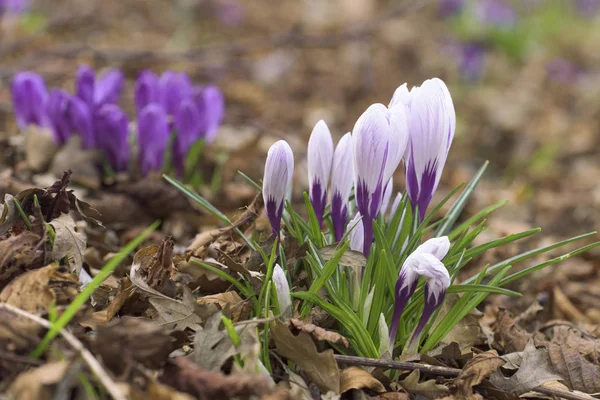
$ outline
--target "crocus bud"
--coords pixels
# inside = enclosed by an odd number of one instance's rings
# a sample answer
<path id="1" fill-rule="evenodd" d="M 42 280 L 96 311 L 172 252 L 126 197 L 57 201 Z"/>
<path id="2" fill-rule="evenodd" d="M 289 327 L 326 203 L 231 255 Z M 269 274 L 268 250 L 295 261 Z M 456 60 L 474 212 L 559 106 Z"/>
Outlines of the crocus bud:
<path id="1" fill-rule="evenodd" d="M 396 213 L 399 206 L 402 200 L 402 193 L 397 193 L 396 196 L 393 201 L 390 210 L 390 214 L 389 219 L 393 218 L 393 217 Z"/>
<path id="2" fill-rule="evenodd" d="M 334 152 L 333 143 L 329 129 L 324 121 L 320 119 L 314 127 L 308 142 L 307 161 L 308 166 L 309 196 L 320 225 L 324 210 L 327 203 L 327 190 L 331 173 Z"/>
<path id="3" fill-rule="evenodd" d="M 292 305 L 289 285 L 287 279 L 283 270 L 279 264 L 275 264 L 272 279 L 275 284 L 277 295 L 279 309 L 283 317 L 286 318 L 291 317 L 292 313 Z"/>
<path id="4" fill-rule="evenodd" d="M 271 146 L 268 152 L 265 168 L 263 182 L 263 195 L 266 212 L 272 227 L 273 235 L 279 238 L 285 198 L 291 185 L 294 166 L 293 152 L 287 142 L 283 140 L 279 140 Z"/>
<path id="5" fill-rule="evenodd" d="M 69 99 L 71 96 L 65 91 L 58 89 L 52 89 L 50 92 L 47 103 L 47 115 L 54 134 L 55 139 L 58 144 L 64 144 L 69 138 L 71 134 L 71 129 L 68 116 Z"/>
<path id="6" fill-rule="evenodd" d="M 186 157 L 190 148 L 201 136 L 203 124 L 201 115 L 194 101 L 191 99 L 185 99 L 181 102 L 179 107 L 175 116 L 175 121 L 176 137 L 174 145 L 174 159 L 177 169 L 182 173 Z"/>
<path id="7" fill-rule="evenodd" d="M 393 179 L 390 179 L 387 184 L 384 188 L 383 193 L 382 204 L 381 208 L 380 213 L 384 217 L 386 213 L 390 202 L 393 190 Z"/>
<path id="8" fill-rule="evenodd" d="M 95 124 L 97 136 L 97 144 L 104 152 L 109 162 L 116 171 L 123 171 L 127 169 L 129 158 L 128 133 L 128 120 L 126 115 L 117 105 L 111 104 L 105 104 L 99 108 L 95 115 Z"/>
<path id="9" fill-rule="evenodd" d="M 19 72 L 13 79 L 11 85 L 11 92 L 14 111 L 18 125 L 21 130 L 25 130 L 28 125 L 47 126 L 48 122 L 46 112 L 46 104 L 48 97 L 46 86 L 42 77 L 38 74 L 31 72 Z"/>
<path id="10" fill-rule="evenodd" d="M 92 112 L 86 103 L 78 97 L 72 95 L 69 100 L 68 116 L 70 124 L 71 131 L 80 135 L 82 139 L 82 147 L 88 149 L 96 146 L 96 138 L 94 132 L 94 124 Z"/>
<path id="11" fill-rule="evenodd" d="M 405 156 L 407 191 L 412 207 L 418 207 L 420 219 L 424 219 L 426 210 L 438 185 L 455 132 L 456 119 L 454 108 L 450 94 L 444 82 L 439 79 L 435 78 L 423 83 L 421 87 L 413 88 L 410 94 L 410 108 L 409 125 L 410 137 L 407 151 Z"/>
<path id="12" fill-rule="evenodd" d="M 104 104 L 117 104 L 119 100 L 124 84 L 124 77 L 123 72 L 117 69 L 112 69 L 102 74 L 95 84 L 94 91 L 94 102 L 97 106 Z"/>
<path id="13" fill-rule="evenodd" d="M 90 67 L 86 65 L 81 65 L 76 73 L 75 84 L 76 96 L 87 104 L 90 109 L 93 109 L 94 103 L 95 81 L 95 71 Z"/>
<path id="14" fill-rule="evenodd" d="M 364 230 L 363 225 L 360 221 L 362 216 L 358 212 L 354 218 L 350 220 L 347 226 L 347 230 L 350 231 L 349 236 L 350 244 L 349 246 L 351 250 L 358 251 L 362 251 L 364 246 Z"/>
<path id="15" fill-rule="evenodd" d="M 165 150 L 169 141 L 169 126 L 167 116 L 162 106 L 155 103 L 148 105 L 143 109 L 138 118 L 138 140 L 140 156 L 140 163 L 143 175 L 147 175 L 151 171 L 160 171 L 163 163 Z"/>
<path id="16" fill-rule="evenodd" d="M 159 79 L 157 75 L 150 71 L 142 71 L 135 82 L 134 93 L 135 103 L 138 115 L 146 105 L 153 103 L 160 103 L 160 96 Z"/>
<path id="17" fill-rule="evenodd" d="M 390 332 L 390 342 L 393 346 L 402 313 L 415 290 L 420 276 L 428 278 L 425 288 L 425 307 L 420 321 L 414 334 L 413 338 L 418 337 L 429 318 L 442 301 L 446 290 L 450 283 L 450 278 L 447 270 L 441 261 L 448 251 L 451 244 L 447 237 L 429 239 L 407 257 L 401 269 L 395 288 L 395 301 Z"/>
<path id="18" fill-rule="evenodd" d="M 382 203 L 384 186 L 390 179 L 397 167 L 405 150 L 408 136 L 406 116 L 402 106 L 394 107 L 390 110 L 381 104 L 372 104 L 357 121 L 353 130 L 355 188 L 357 208 L 363 217 L 365 240 L 363 254 L 368 257 L 373 237 L 372 220 L 376 218 L 381 208 Z"/>
<path id="19" fill-rule="evenodd" d="M 207 143 L 211 143 L 215 138 L 224 116 L 225 108 L 225 102 L 223 94 L 220 89 L 215 86 L 209 85 L 200 89 L 195 97 L 198 109 L 202 118 L 202 130 L 204 138 Z"/>
<path id="20" fill-rule="evenodd" d="M 349 132 L 340 139 L 337 145 L 334 153 L 331 177 L 331 191 L 332 195 L 331 206 L 331 214 L 336 242 L 341 240 L 348 215 L 348 203 L 353 184 L 354 175 L 353 164 L 353 157 L 352 138 Z"/>
<path id="21" fill-rule="evenodd" d="M 162 104 L 168 115 L 173 116 L 175 115 L 180 104 L 183 99 L 193 96 L 193 88 L 192 83 L 187 74 L 170 71 L 166 71 L 161 77 L 159 81 L 160 93 Z"/>

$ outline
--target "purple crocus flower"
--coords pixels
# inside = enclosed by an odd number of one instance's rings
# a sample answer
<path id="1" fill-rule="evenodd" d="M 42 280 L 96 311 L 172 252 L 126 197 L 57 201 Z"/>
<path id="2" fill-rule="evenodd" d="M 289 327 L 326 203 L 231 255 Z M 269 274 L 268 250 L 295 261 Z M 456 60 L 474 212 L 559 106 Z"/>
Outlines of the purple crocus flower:
<path id="1" fill-rule="evenodd" d="M 390 179 L 384 188 L 383 193 L 382 203 L 380 213 L 384 217 L 388 209 L 392 194 L 393 190 L 393 179 Z"/>
<path id="2" fill-rule="evenodd" d="M 111 104 L 105 104 L 99 108 L 95 115 L 95 128 L 97 136 L 97 146 L 103 150 L 109 162 L 116 171 L 123 171 L 127 169 L 129 158 L 128 131 L 128 120 L 126 115 L 117 105 Z"/>
<path id="3" fill-rule="evenodd" d="M 11 92 L 14 111 L 18 125 L 21 130 L 26 130 L 28 125 L 47 126 L 49 122 L 47 118 L 46 105 L 48 99 L 48 95 L 45 83 L 42 77 L 38 74 L 31 72 L 19 72 L 13 79 L 11 85 Z"/>
<path id="4" fill-rule="evenodd" d="M 69 100 L 71 96 L 65 91 L 58 89 L 52 89 L 50 92 L 47 103 L 46 111 L 55 139 L 58 144 L 63 144 L 68 140 L 71 135 L 71 128 L 68 114 L 69 108 Z"/>
<path id="5" fill-rule="evenodd" d="M 314 127 L 308 142 L 307 156 L 309 189 L 309 196 L 319 224 L 321 224 L 324 210 L 327 203 L 327 190 L 331 173 L 334 153 L 333 143 L 329 129 L 324 121 L 320 119 Z"/>
<path id="6" fill-rule="evenodd" d="M 142 71 L 135 82 L 134 93 L 134 97 L 136 108 L 138 115 L 148 104 L 155 103 L 160 103 L 160 94 L 159 79 L 157 75 L 150 71 Z"/>
<path id="7" fill-rule="evenodd" d="M 94 122 L 92 112 L 86 103 L 77 96 L 70 96 L 68 107 L 68 115 L 71 131 L 77 133 L 81 136 L 83 148 L 88 149 L 96 146 L 96 138 L 94 132 Z"/>
<path id="8" fill-rule="evenodd" d="M 417 339 L 425 325 L 435 310 L 441 303 L 450 284 L 450 279 L 447 269 L 441 261 L 448 252 L 450 245 L 448 237 L 432 238 L 421 245 L 407 257 L 401 269 L 395 288 L 395 301 L 390 332 L 390 347 L 393 347 L 402 313 L 416 289 L 420 276 L 428 278 L 425 288 L 425 306 L 421 318 L 413 335 L 413 341 Z"/>
<path id="9" fill-rule="evenodd" d="M 349 132 L 340 139 L 335 149 L 331 177 L 331 191 L 332 195 L 331 206 L 331 214 L 336 242 L 342 239 L 344 229 L 348 215 L 348 205 L 354 179 L 353 160 L 352 138 Z"/>
<path id="10" fill-rule="evenodd" d="M 186 99 L 181 102 L 175 118 L 175 126 L 177 133 L 174 145 L 174 159 L 176 166 L 180 172 L 182 172 L 187 154 L 190 148 L 201 136 L 203 124 L 202 118 L 196 105 L 192 99 Z"/>
<path id="11" fill-rule="evenodd" d="M 202 133 L 206 142 L 211 143 L 215 137 L 223 119 L 225 108 L 225 102 L 223 94 L 220 89 L 212 85 L 208 85 L 197 90 L 195 98 L 196 104 L 200 113 L 202 122 Z"/>
<path id="12" fill-rule="evenodd" d="M 263 196 L 267 215 L 272 227 L 273 235 L 278 238 L 280 234 L 281 226 L 281 220 L 283 213 L 284 203 L 287 195 L 290 191 L 291 187 L 294 165 L 294 159 L 292 150 L 287 142 L 283 140 L 279 140 L 271 146 L 268 152 L 265 167 L 263 182 Z"/>
<path id="13" fill-rule="evenodd" d="M 395 106 L 390 109 L 381 104 L 373 104 L 363 113 L 354 126 L 353 133 L 355 188 L 357 208 L 363 217 L 362 221 L 364 226 L 364 255 L 368 257 L 373 239 L 372 221 L 376 218 L 381 209 L 384 186 L 389 180 L 396 169 L 405 151 L 408 137 L 407 121 L 404 106 Z"/>
<path id="14" fill-rule="evenodd" d="M 479 80 L 484 70 L 486 57 L 484 46 L 480 43 L 475 42 L 457 43 L 457 50 L 459 61 L 459 68 L 463 79 L 469 82 L 474 82 Z"/>
<path id="15" fill-rule="evenodd" d="M 83 65 L 78 70 L 76 76 L 76 95 L 88 105 L 92 110 L 99 107 L 104 104 L 117 104 L 119 100 L 124 84 L 124 77 L 122 72 L 116 69 L 112 69 L 101 75 L 99 79 L 96 79 L 95 72 L 91 67 Z"/>
<path id="16" fill-rule="evenodd" d="M 516 10 L 509 0 L 481 0 L 476 2 L 475 3 L 475 9 L 476 17 L 482 22 L 501 28 L 509 28 L 516 24 L 517 18 Z"/>
<path id="17" fill-rule="evenodd" d="M 167 71 L 162 74 L 159 81 L 160 93 L 160 97 L 163 106 L 168 115 L 173 116 L 175 115 L 180 104 L 185 99 L 193 96 L 193 88 L 192 83 L 188 75 L 182 72 Z"/>
<path id="18" fill-rule="evenodd" d="M 75 84 L 75 90 L 76 96 L 84 102 L 92 109 L 94 105 L 95 72 L 92 68 L 86 65 L 81 65 L 78 69 L 76 73 Z"/>
<path id="19" fill-rule="evenodd" d="M 272 281 L 274 282 L 276 289 L 279 309 L 282 316 L 287 318 L 292 316 L 292 303 L 290 294 L 290 290 L 288 281 L 283 270 L 279 264 L 275 264 L 273 272 Z"/>
<path id="20" fill-rule="evenodd" d="M 168 118 L 163 108 L 157 104 L 153 103 L 148 105 L 143 109 L 138 118 L 138 139 L 140 154 L 140 161 L 142 172 L 145 176 L 151 171 L 160 171 L 163 163 L 164 153 L 169 141 L 169 127 Z"/>
<path id="21" fill-rule="evenodd" d="M 437 78 L 424 81 L 421 87 L 414 87 L 409 93 L 404 85 L 398 88 L 394 94 L 391 104 L 394 108 L 404 103 L 409 111 L 409 142 L 405 156 L 407 191 L 413 208 L 418 207 L 421 221 L 424 219 L 427 208 L 438 185 L 455 132 L 456 118 L 454 108 L 450 94 L 444 82 Z"/>

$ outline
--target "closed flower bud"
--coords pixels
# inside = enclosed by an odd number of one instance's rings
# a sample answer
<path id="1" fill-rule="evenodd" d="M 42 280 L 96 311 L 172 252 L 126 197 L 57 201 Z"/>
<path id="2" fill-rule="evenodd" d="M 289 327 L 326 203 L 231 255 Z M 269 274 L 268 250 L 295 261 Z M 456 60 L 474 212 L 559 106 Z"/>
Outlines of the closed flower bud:
<path id="1" fill-rule="evenodd" d="M 79 68 L 76 74 L 75 82 L 75 86 L 76 96 L 87 104 L 90 109 L 93 109 L 94 103 L 95 81 L 95 71 L 90 67 L 82 64 Z"/>
<path id="2" fill-rule="evenodd" d="M 95 84 L 94 95 L 94 102 L 97 106 L 105 104 L 117 104 L 119 100 L 124 84 L 124 76 L 121 70 L 116 69 L 112 69 L 102 74 Z"/>
<path id="3" fill-rule="evenodd" d="M 197 140 L 201 138 L 201 134 L 203 125 L 202 118 L 197 106 L 192 99 L 186 99 L 181 102 L 179 107 L 175 116 L 175 122 L 176 136 L 174 146 L 174 163 L 181 173 L 185 164 L 186 157 L 190 148 Z"/>
<path id="4" fill-rule="evenodd" d="M 14 111 L 18 125 L 21 130 L 26 130 L 28 125 L 47 126 L 48 122 L 46 111 L 46 106 L 48 95 L 45 83 L 42 77 L 38 74 L 31 72 L 19 72 L 13 79 L 11 85 L 11 92 Z"/>
<path id="5" fill-rule="evenodd" d="M 159 82 L 160 92 L 160 97 L 164 108 L 168 115 L 173 116 L 175 115 L 180 104 L 183 100 L 192 96 L 193 96 L 193 88 L 192 83 L 188 75 L 184 73 L 180 73 L 172 71 L 166 71 L 160 78 Z"/>
<path id="6" fill-rule="evenodd" d="M 165 150 L 169 141 L 169 129 L 167 116 L 163 108 L 157 104 L 153 103 L 148 105 L 143 109 L 138 118 L 138 140 L 140 155 L 140 163 L 143 175 L 147 175 L 151 171 L 159 171 L 162 167 Z"/>
<path id="7" fill-rule="evenodd" d="M 196 104 L 201 115 L 202 127 L 202 134 L 207 143 L 211 143 L 215 138 L 224 116 L 225 108 L 225 100 L 223 94 L 220 89 L 212 85 L 208 85 L 199 89 L 195 97 Z"/>
<path id="8" fill-rule="evenodd" d="M 265 168 L 263 182 L 263 195 L 266 212 L 272 227 L 273 235 L 279 238 L 285 199 L 291 185 L 294 166 L 293 152 L 287 142 L 283 140 L 279 140 L 271 146 L 268 152 Z"/>
<path id="9" fill-rule="evenodd" d="M 148 105 L 152 103 L 160 103 L 160 96 L 159 79 L 157 75 L 150 71 L 142 71 L 135 82 L 134 93 L 134 97 L 136 108 L 138 114 Z"/>
<path id="10" fill-rule="evenodd" d="M 86 103 L 78 97 L 72 95 L 69 100 L 68 116 L 70 125 L 72 132 L 79 134 L 82 139 L 82 144 L 83 148 L 91 148 L 96 147 L 97 143 L 94 130 L 94 122 L 92 112 Z"/>
<path id="11" fill-rule="evenodd" d="M 279 309 L 283 317 L 287 318 L 291 317 L 292 313 L 292 304 L 289 285 L 287 279 L 283 270 L 279 265 L 280 264 L 275 264 L 272 279 L 275 284 L 277 295 Z"/>
<path id="12" fill-rule="evenodd" d="M 55 139 L 58 144 L 64 144 L 69 138 L 71 134 L 71 129 L 68 116 L 69 99 L 70 95 L 65 91 L 57 89 L 51 89 L 47 103 L 47 115 L 54 134 Z"/>
<path id="13" fill-rule="evenodd" d="M 127 169 L 130 155 L 129 151 L 128 136 L 128 120 L 126 114 L 117 106 L 113 104 L 105 104 L 95 113 L 95 123 L 97 138 L 97 144 L 104 152 L 108 161 L 116 171 L 123 171 Z"/>
<path id="14" fill-rule="evenodd" d="M 386 213 L 390 202 L 393 190 L 393 179 L 390 179 L 384 189 L 383 192 L 382 206 L 381 207 L 380 214 L 384 217 Z"/>
<path id="15" fill-rule="evenodd" d="M 332 166 L 334 153 L 333 144 L 330 132 L 325 122 L 320 119 L 314 127 L 308 142 L 307 158 L 309 187 L 309 196 L 319 223 L 321 223 L 324 210 L 327 203 L 327 192 Z"/>
<path id="16" fill-rule="evenodd" d="M 360 213 L 357 213 L 354 218 L 350 220 L 347 226 L 347 230 L 350 231 L 349 236 L 350 244 L 349 246 L 351 250 L 362 252 L 364 245 L 364 230 L 363 225 L 360 221 L 361 217 Z"/>
<path id="17" fill-rule="evenodd" d="M 336 241 L 341 240 L 348 215 L 349 198 L 351 193 L 354 178 L 352 138 L 349 132 L 340 139 L 335 149 L 331 177 L 331 213 L 335 237 Z"/>

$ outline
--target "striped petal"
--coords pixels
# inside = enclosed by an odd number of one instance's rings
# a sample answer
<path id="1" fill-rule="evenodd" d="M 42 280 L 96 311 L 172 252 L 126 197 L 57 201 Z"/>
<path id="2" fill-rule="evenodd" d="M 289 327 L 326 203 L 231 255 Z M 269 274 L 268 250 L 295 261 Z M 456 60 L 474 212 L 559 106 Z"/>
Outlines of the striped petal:
<path id="1" fill-rule="evenodd" d="M 321 222 L 323 213 L 327 202 L 327 191 L 332 167 L 334 152 L 333 143 L 329 129 L 324 121 L 319 120 L 313 129 L 308 144 L 307 156 L 309 189 L 309 196 L 319 222 Z"/>
<path id="2" fill-rule="evenodd" d="M 335 237 L 337 241 L 341 240 L 348 215 L 348 204 L 353 184 L 354 175 L 353 166 L 353 154 L 351 133 L 347 133 L 340 140 L 337 145 L 334 153 L 331 177 L 331 191 L 332 195 L 331 206 L 331 213 Z"/>
<path id="3" fill-rule="evenodd" d="M 273 230 L 273 234 L 278 237 L 280 233 L 281 221 L 283 210 L 284 202 L 291 186 L 294 159 L 292 150 L 286 141 L 280 140 L 273 144 L 268 152 L 265 167 L 263 182 L 263 196 L 267 215 L 271 224 Z"/>

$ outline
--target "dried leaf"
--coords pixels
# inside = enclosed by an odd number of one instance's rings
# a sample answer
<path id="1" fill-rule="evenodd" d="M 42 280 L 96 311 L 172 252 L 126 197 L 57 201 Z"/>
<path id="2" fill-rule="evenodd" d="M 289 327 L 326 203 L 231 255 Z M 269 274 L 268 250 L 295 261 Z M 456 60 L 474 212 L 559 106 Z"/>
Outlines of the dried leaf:
<path id="1" fill-rule="evenodd" d="M 555 343 L 550 343 L 547 347 L 550 360 L 555 372 L 562 376 L 562 380 L 566 382 L 571 389 L 581 391 L 587 393 L 595 393 L 600 392 L 600 367 L 586 359 L 577 348 L 568 345 L 564 343 L 559 344 Z"/>
<path id="2" fill-rule="evenodd" d="M 31 347 L 39 341 L 38 335 L 42 329 L 40 325 L 28 319 L 20 318 L 16 318 L 15 314 L 5 309 L 0 309 L 0 348 L 5 349 L 11 349 L 14 351 L 25 350 Z M 12 371 L 15 366 L 11 360 L 7 360 L 10 365 Z M 0 360 L 1 364 L 4 360 Z"/>
<path id="3" fill-rule="evenodd" d="M 56 384 L 63 378 L 69 367 L 69 362 L 65 361 L 58 361 L 45 364 L 39 367 L 20 374 L 13 382 L 8 390 L 8 395 L 15 399 L 39 400 L 52 399 L 54 392 L 49 387 Z"/>
<path id="4" fill-rule="evenodd" d="M 403 380 L 399 381 L 399 383 L 408 393 L 425 396 L 429 398 L 433 398 L 442 395 L 447 394 L 449 391 L 447 387 L 442 385 L 437 384 L 435 380 L 428 380 L 423 382 L 419 382 L 420 376 L 420 370 L 414 370 Z"/>
<path id="5" fill-rule="evenodd" d="M 207 320 L 203 330 L 197 330 L 194 340 L 194 352 L 191 357 L 196 365 L 205 370 L 210 371 L 218 371 L 228 359 L 235 354 L 235 349 L 226 331 L 219 329 L 222 313 L 217 312 Z"/>
<path id="6" fill-rule="evenodd" d="M 229 318 L 234 322 L 247 319 L 250 314 L 251 303 L 242 299 L 236 291 L 228 291 L 220 294 L 204 296 L 197 299 L 197 303 L 200 305 L 206 305 L 211 304 L 215 305 Z"/>
<path id="7" fill-rule="evenodd" d="M 17 212 L 15 205 L 15 201 L 13 196 L 9 194 L 5 194 L 4 198 L 4 202 L 1 206 L 0 219 L 0 236 L 4 235 L 11 229 L 13 224 L 16 219 L 20 218 Z"/>
<path id="8" fill-rule="evenodd" d="M 60 260 L 67 257 L 71 272 L 78 276 L 81 270 L 83 263 L 83 256 L 86 248 L 87 238 L 84 232 L 76 224 L 72 217 L 68 214 L 62 214 L 49 223 L 54 228 L 55 234 L 51 256 L 55 260 Z"/>
<path id="9" fill-rule="evenodd" d="M 466 397 L 472 395 L 472 388 L 475 386 L 480 384 L 483 380 L 506 362 L 503 359 L 499 357 L 497 352 L 493 350 L 485 352 L 475 355 L 474 358 L 468 361 L 463 368 L 460 374 L 456 379 L 454 384 L 462 395 Z"/>
<path id="10" fill-rule="evenodd" d="M 331 349 L 319 353 L 314 342 L 309 334 L 302 332 L 297 336 L 293 335 L 285 324 L 279 321 L 275 321 L 270 327 L 270 330 L 276 345 L 276 350 L 278 354 L 292 361 L 304 370 L 306 374 L 320 389 L 324 393 L 331 391 L 337 394 L 340 394 L 340 372 Z"/>
<path id="11" fill-rule="evenodd" d="M 23 232 L 15 236 L 11 236 L 7 239 L 0 241 L 0 288 L 4 288 L 13 279 L 17 276 L 29 270 L 39 268 L 43 265 L 44 259 L 44 243 L 41 242 L 41 238 L 37 234 L 30 232 Z"/>
<path id="12" fill-rule="evenodd" d="M 174 330 L 183 330 L 187 328 L 191 329 L 195 331 L 201 329 L 200 323 L 202 322 L 202 318 L 196 313 L 195 302 L 190 290 L 187 286 L 184 286 L 183 299 L 179 301 L 164 296 L 160 297 L 153 297 L 148 300 L 157 311 L 158 313 L 157 323 Z"/>
<path id="13" fill-rule="evenodd" d="M 515 374 L 509 378 L 504 377 L 502 373 L 498 370 L 491 375 L 490 380 L 495 386 L 505 391 L 515 394 L 522 394 L 534 389 L 546 382 L 563 379 L 560 376 L 552 372 L 549 362 L 548 352 L 544 349 L 536 349 L 532 341 L 530 341 L 523 352 L 521 365 Z"/>
<path id="14" fill-rule="evenodd" d="M 350 367 L 341 371 L 340 380 L 340 393 L 344 393 L 353 389 L 358 390 L 366 388 L 379 393 L 385 392 L 385 388 L 381 382 L 375 378 L 368 372 L 361 368 L 357 367 Z"/>
<path id="15" fill-rule="evenodd" d="M 0 293 L 0 302 L 5 302 L 15 306 L 31 313 L 45 313 L 49 305 L 54 303 L 61 305 L 69 303 L 77 294 L 78 279 L 71 274 L 60 271 L 59 266 L 55 264 L 51 264 L 45 267 L 31 271 L 19 276 L 8 284 Z"/>
<path id="16" fill-rule="evenodd" d="M 313 324 L 305 322 L 297 318 L 293 318 L 289 320 L 290 325 L 296 330 L 308 333 L 316 340 L 325 341 L 332 343 L 349 347 L 349 342 L 347 338 L 336 332 L 326 330 Z"/>
<path id="17" fill-rule="evenodd" d="M 480 322 L 484 314 L 474 308 L 473 310 L 458 322 L 442 340 L 443 343 L 448 344 L 455 342 L 459 344 L 462 347 L 473 345 L 478 339 L 482 333 Z M 460 298 L 457 294 L 449 294 L 446 297 L 442 305 L 442 310 L 438 315 L 436 321 L 433 326 L 436 326 L 442 318 L 448 314 L 448 313 Z"/>
<path id="18" fill-rule="evenodd" d="M 148 286 L 162 293 L 166 285 L 175 277 L 176 271 L 173 262 L 173 253 L 174 243 L 172 238 L 167 237 L 161 242 L 160 246 L 152 245 L 139 250 L 134 257 L 134 263 L 140 265 L 140 271 L 144 276 Z"/>
<path id="19" fill-rule="evenodd" d="M 342 256 L 340 260 L 340 265 L 348 267 L 359 271 L 363 269 L 366 265 L 367 260 L 364 255 L 360 252 L 352 250 L 347 250 Z M 318 250 L 320 255 L 326 262 L 335 256 L 337 244 L 333 244 L 325 246 Z"/>
<path id="20" fill-rule="evenodd" d="M 498 313 L 495 328 L 496 331 L 504 345 L 504 350 L 508 353 L 519 352 L 524 350 L 531 337 L 531 335 L 517 325 L 513 318 L 506 310 L 500 309 Z"/>

